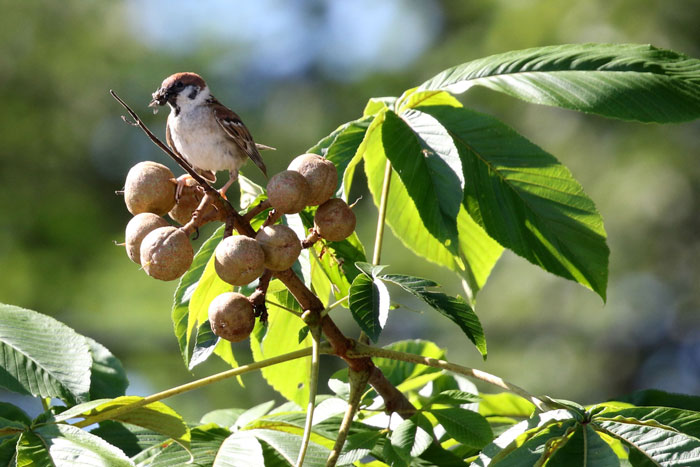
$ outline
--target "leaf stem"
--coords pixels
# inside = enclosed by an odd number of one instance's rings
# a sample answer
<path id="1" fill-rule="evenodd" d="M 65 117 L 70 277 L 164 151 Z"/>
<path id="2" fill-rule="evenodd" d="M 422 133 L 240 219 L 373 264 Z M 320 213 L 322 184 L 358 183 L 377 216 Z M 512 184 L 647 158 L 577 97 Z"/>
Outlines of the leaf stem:
<path id="1" fill-rule="evenodd" d="M 326 467 L 335 467 L 343 448 L 351 427 L 354 418 L 360 406 L 364 390 L 369 379 L 369 371 L 359 372 L 349 369 L 350 393 L 347 408 L 340 426 L 334 446 L 326 462 Z"/>
<path id="2" fill-rule="evenodd" d="M 388 201 L 392 171 L 391 162 L 387 159 L 385 167 L 385 171 L 381 194 L 376 234 L 373 255 L 372 264 L 377 265 L 380 263 L 381 251 L 383 239 L 386 216 L 386 212 Z"/>
<path id="3" fill-rule="evenodd" d="M 273 301 L 266 299 L 266 303 L 285 310 L 297 316 L 297 317 L 301 317 L 302 314 L 297 311 L 285 306 Z"/>
<path id="4" fill-rule="evenodd" d="M 51 398 L 49 397 L 45 397 L 47 398 L 42 397 L 40 400 L 44 411 L 48 411 L 50 408 Z"/>
<path id="5" fill-rule="evenodd" d="M 121 406 L 112 410 L 108 410 L 92 417 L 89 417 L 72 425 L 81 428 L 106 420 L 114 418 L 136 409 L 152 403 L 215 383 L 222 380 L 267 367 L 292 360 L 306 357 L 312 354 L 312 347 L 306 348 L 242 366 L 203 378 L 148 396 L 133 403 Z M 325 346 L 318 351 L 327 354 L 330 349 Z"/>
<path id="6" fill-rule="evenodd" d="M 327 315 L 332 309 L 346 301 L 350 297 L 346 296 L 342 298 L 331 304 L 330 304 L 322 311 L 320 316 L 323 317 Z"/>
<path id="7" fill-rule="evenodd" d="M 419 364 L 446 370 L 483 381 L 506 390 L 522 397 L 530 401 L 541 411 L 549 410 L 549 406 L 543 401 L 517 386 L 489 373 L 452 363 L 447 361 L 426 357 L 419 355 L 395 351 L 387 349 L 374 347 L 357 342 L 353 349 L 347 351 L 348 355 L 360 357 L 362 356 L 379 357 Z"/>
<path id="8" fill-rule="evenodd" d="M 310 376 L 309 396 L 304 431 L 301 446 L 296 465 L 298 467 L 302 467 L 309 443 L 310 439 L 318 385 L 318 381 L 320 362 L 320 349 L 321 329 L 317 322 L 316 325 L 309 326 L 312 337 L 312 352 Z"/>

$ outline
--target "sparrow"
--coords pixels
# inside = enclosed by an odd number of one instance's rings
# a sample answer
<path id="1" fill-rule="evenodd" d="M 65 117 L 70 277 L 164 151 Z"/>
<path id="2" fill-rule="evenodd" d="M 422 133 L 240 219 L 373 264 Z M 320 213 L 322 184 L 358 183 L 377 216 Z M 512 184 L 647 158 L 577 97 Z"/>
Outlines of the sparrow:
<path id="1" fill-rule="evenodd" d="M 229 179 L 219 191 L 225 196 L 225 191 L 237 180 L 239 168 L 250 158 L 267 177 L 266 167 L 258 150 L 275 148 L 255 143 L 250 132 L 237 114 L 219 102 L 211 93 L 205 81 L 198 74 L 190 72 L 180 72 L 167 77 L 153 94 L 149 107 L 153 107 L 156 114 L 158 107 L 168 104 L 170 109 L 166 127 L 166 142 L 171 149 L 186 160 L 199 174 L 212 183 L 216 181 L 216 171 L 229 170 Z M 178 179 L 178 194 L 183 189 L 187 175 Z"/>

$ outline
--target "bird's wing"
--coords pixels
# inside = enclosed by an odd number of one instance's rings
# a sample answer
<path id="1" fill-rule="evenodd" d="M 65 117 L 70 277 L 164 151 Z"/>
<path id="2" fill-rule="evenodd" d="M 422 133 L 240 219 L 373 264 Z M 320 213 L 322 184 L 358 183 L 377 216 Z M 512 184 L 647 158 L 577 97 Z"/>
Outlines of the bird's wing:
<path id="1" fill-rule="evenodd" d="M 214 99 L 212 103 L 216 120 L 221 127 L 229 137 L 260 169 L 267 176 L 265 164 L 258 150 L 251 134 L 237 114 Z"/>
<path id="2" fill-rule="evenodd" d="M 216 176 L 215 172 L 201 169 L 192 165 L 191 162 L 176 149 L 171 133 L 169 124 L 166 124 L 166 142 L 170 149 L 186 161 L 201 175 L 210 182 L 214 183 L 216 180 Z"/>

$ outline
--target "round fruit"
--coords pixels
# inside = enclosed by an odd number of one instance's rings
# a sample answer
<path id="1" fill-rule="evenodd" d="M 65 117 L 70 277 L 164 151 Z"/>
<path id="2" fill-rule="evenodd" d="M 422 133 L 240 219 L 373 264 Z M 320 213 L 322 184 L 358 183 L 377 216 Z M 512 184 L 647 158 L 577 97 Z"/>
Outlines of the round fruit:
<path id="1" fill-rule="evenodd" d="M 346 202 L 338 198 L 333 198 L 321 205 L 317 210 L 314 219 L 314 224 L 317 231 L 321 237 L 329 241 L 340 241 L 350 236 L 355 229 L 356 223 L 356 216 Z"/>
<path id="2" fill-rule="evenodd" d="M 131 168 L 126 177 L 124 193 L 127 209 L 134 215 L 144 212 L 151 212 L 162 216 L 172 209 L 175 204 L 175 192 L 176 186 L 173 173 L 164 165 L 149 161 L 145 161 L 137 164 Z"/>
<path id="3" fill-rule="evenodd" d="M 233 285 L 245 285 L 260 277 L 264 270 L 265 255 L 257 241 L 249 237 L 240 236 L 230 236 L 221 241 L 215 250 L 215 269 L 219 277 L 226 282 Z"/>
<path id="4" fill-rule="evenodd" d="M 180 224 L 183 225 L 187 224 L 191 219 L 194 211 L 199 205 L 203 197 L 203 193 L 198 187 L 198 183 L 192 178 L 187 177 L 185 181 L 185 185 L 179 198 L 173 208 L 169 211 L 168 215 L 174 220 Z"/>
<path id="5" fill-rule="evenodd" d="M 337 171 L 334 164 L 321 156 L 314 154 L 304 154 L 295 158 L 290 164 L 288 169 L 301 173 L 306 179 L 310 187 L 310 196 L 306 203 L 310 206 L 320 205 L 329 199 L 335 192 L 338 181 Z"/>
<path id="6" fill-rule="evenodd" d="M 192 262 L 194 253 L 187 234 L 181 229 L 170 226 L 157 228 L 146 235 L 141 244 L 140 251 L 140 263 L 148 275 L 160 280 L 167 281 L 179 278 L 188 270 Z"/>
<path id="7" fill-rule="evenodd" d="M 272 207 L 276 210 L 284 214 L 289 214 L 298 213 L 307 206 L 310 193 L 310 187 L 305 177 L 296 171 L 289 170 L 285 170 L 273 176 L 269 181 L 267 187 L 268 198 Z"/>
<path id="8" fill-rule="evenodd" d="M 129 258 L 135 263 L 140 264 L 140 249 L 141 243 L 145 236 L 152 231 L 161 227 L 165 227 L 169 225 L 167 221 L 158 215 L 151 213 L 141 213 L 133 217 L 126 226 L 125 237 L 126 248 Z"/>
<path id="9" fill-rule="evenodd" d="M 282 271 L 287 269 L 292 266 L 298 257 L 301 251 L 301 243 L 292 229 L 287 226 L 280 224 L 263 227 L 257 234 L 256 239 L 264 251 L 265 261 L 265 267 L 273 271 Z"/>
<path id="10" fill-rule="evenodd" d="M 232 292 L 228 292 L 217 296 L 211 303 L 208 310 L 208 317 L 213 333 L 222 338 L 232 342 L 238 342 L 246 339 L 251 333 L 255 324 L 255 319 L 253 307 L 247 297 L 241 294 Z"/>

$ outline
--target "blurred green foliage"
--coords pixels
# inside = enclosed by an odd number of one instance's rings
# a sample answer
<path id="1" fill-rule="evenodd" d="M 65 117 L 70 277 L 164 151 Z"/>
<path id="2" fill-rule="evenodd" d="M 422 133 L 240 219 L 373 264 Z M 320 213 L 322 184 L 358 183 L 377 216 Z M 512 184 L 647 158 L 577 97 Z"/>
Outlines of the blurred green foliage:
<path id="1" fill-rule="evenodd" d="M 195 70 L 205 77 L 218 98 L 240 113 L 258 141 L 279 148 L 265 157 L 271 173 L 284 169 L 289 161 L 342 123 L 358 117 L 370 96 L 396 95 L 452 65 L 494 53 L 535 46 L 576 42 L 641 42 L 700 56 L 700 3 L 694 0 L 486 1 L 475 2 L 394 0 L 378 4 L 367 0 L 340 7 L 340 2 L 306 0 L 284 7 L 267 0 L 243 7 L 219 1 L 92 1 L 0 0 L 0 209 L 0 301 L 45 312 L 107 345 L 131 373 L 132 391 L 144 395 L 191 379 L 180 358 L 169 315 L 175 283 L 160 283 L 145 276 L 114 243 L 121 242 L 129 214 L 116 195 L 131 164 L 148 159 L 172 165 L 139 131 L 121 122 L 123 111 L 107 92 L 115 89 L 160 136 L 164 132 L 165 114 L 151 115 L 145 106 L 162 79 L 175 71 Z M 670 126 L 624 123 L 526 104 L 477 88 L 461 98 L 466 105 L 497 116 L 567 164 L 603 213 L 612 253 L 608 303 L 604 306 L 592 292 L 543 272 L 513 254 L 506 254 L 479 296 L 477 308 L 489 341 L 489 359 L 484 365 L 459 330 L 446 320 L 428 320 L 403 308 L 392 312 L 383 341 L 424 336 L 447 347 L 450 359 L 494 372 L 534 392 L 589 402 L 647 386 L 688 393 L 700 393 L 700 215 L 699 122 Z M 174 408 L 192 418 L 214 407 L 247 406 L 273 396 L 258 376 L 249 376 L 244 390 L 233 380 L 171 402 Z M 451 273 L 410 256 L 390 235 L 382 258 L 392 272 L 428 276 L 459 294 L 460 284 Z M 364 190 L 358 188 L 358 234 L 370 246 L 377 214 Z M 356 332 L 345 311 L 336 311 L 339 323 L 350 335 Z M 195 373 L 200 376 L 224 367 L 210 362 Z M 253 166 L 243 172 L 262 182 Z"/>

